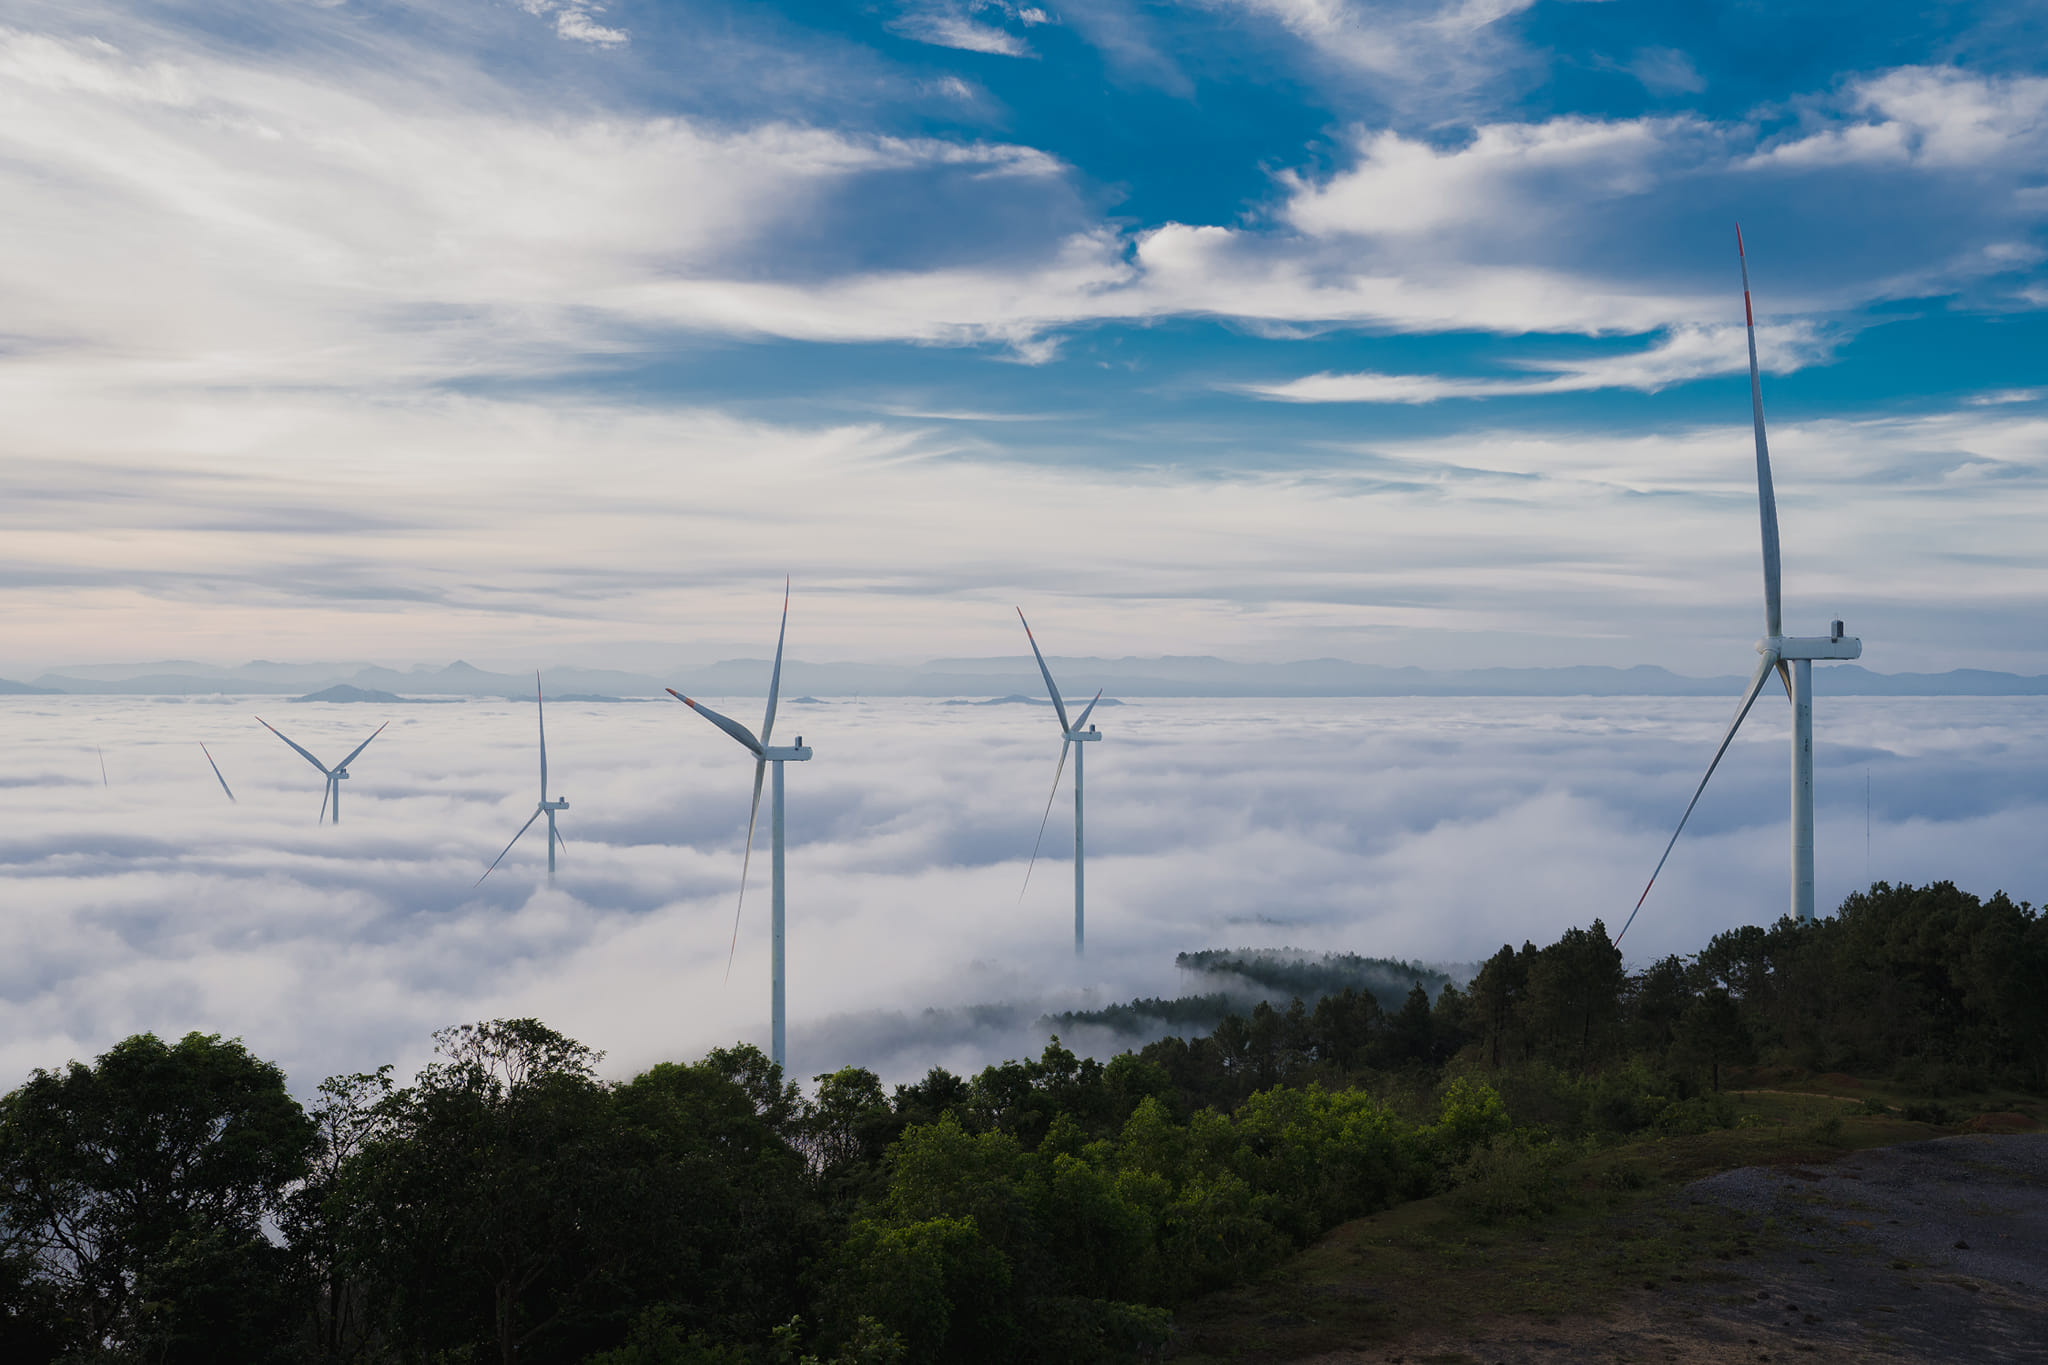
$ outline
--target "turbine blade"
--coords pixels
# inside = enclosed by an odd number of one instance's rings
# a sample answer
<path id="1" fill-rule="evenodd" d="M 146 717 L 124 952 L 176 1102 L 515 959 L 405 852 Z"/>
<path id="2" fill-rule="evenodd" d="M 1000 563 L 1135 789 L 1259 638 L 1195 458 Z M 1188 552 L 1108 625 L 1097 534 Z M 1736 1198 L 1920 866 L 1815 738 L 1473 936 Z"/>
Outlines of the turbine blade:
<path id="1" fill-rule="evenodd" d="M 202 750 L 222 787 L 231 802 L 237 801 L 220 771 L 217 764 L 211 757 L 210 752 L 202 742 Z"/>
<path id="2" fill-rule="evenodd" d="M 100 746 L 96 746 L 96 751 L 102 771 L 103 781 L 103 788 L 110 788 L 110 782 L 108 781 L 104 758 L 103 750 Z"/>
<path id="3" fill-rule="evenodd" d="M 1059 783 L 1063 774 L 1064 763 L 1073 740 L 1063 736 L 1062 747 L 1051 791 L 1041 821 L 1041 825 L 1023 885 L 1020 889 L 1020 904 L 1028 887 L 1029 879 L 1041 846 L 1043 835 L 1047 826 L 1051 806 L 1056 798 Z"/>
<path id="4" fill-rule="evenodd" d="M 559 829 L 554 829 L 554 837 L 562 853 L 566 854 L 566 839 L 560 834 Z"/>
<path id="5" fill-rule="evenodd" d="M 1074 723 L 1074 728 L 1077 732 L 1085 726 L 1089 716 L 1103 695 L 1102 689 L 1098 692 Z"/>
<path id="6" fill-rule="evenodd" d="M 751 856 L 751 841 L 756 825 L 763 786 L 766 764 L 765 760 L 757 759 L 752 801 L 743 857 L 742 877 L 735 914 L 735 921 L 729 951 L 725 980 L 729 983 L 730 973 L 736 952 L 736 942 Z"/>
<path id="7" fill-rule="evenodd" d="M 775 719 L 779 695 L 779 683 L 789 603 L 789 581 L 786 576 L 785 589 L 785 600 L 768 695 L 764 724 L 761 732 L 761 743 L 764 748 L 771 742 L 772 729 Z"/>
<path id="8" fill-rule="evenodd" d="M 1614 942 L 1618 944 L 1640 910 L 1671 851 L 1712 775 L 1758 696 L 1766 681 L 1779 662 L 1775 653 L 1769 653 L 1761 660 L 1751 679 L 1739 707 L 1654 870 L 1649 882 Z"/>
<path id="9" fill-rule="evenodd" d="M 680 693 L 669 687 L 668 692 L 739 742 L 759 758 L 765 746 L 743 725 Z"/>
<path id="10" fill-rule="evenodd" d="M 334 793 L 336 782 L 330 773 L 323 787 L 323 802 L 319 815 L 316 819 L 316 823 L 321 823 L 325 821 L 329 797 Z"/>
<path id="11" fill-rule="evenodd" d="M 541 692 L 540 674 L 537 669 L 536 678 L 537 717 L 539 725 L 539 747 L 541 794 L 540 798 L 543 802 L 547 800 L 547 760 L 545 746 L 544 703 Z"/>
<path id="12" fill-rule="evenodd" d="M 330 770 L 324 765 L 307 750 L 281 733 L 258 716 L 259 723 L 263 725 L 324 774 L 329 774 Z"/>
<path id="13" fill-rule="evenodd" d="M 1790 665 L 1781 659 L 1777 665 L 1776 670 L 1784 688 L 1788 701 L 1792 699 L 1793 695 Z"/>
<path id="14" fill-rule="evenodd" d="M 1762 403 L 1753 314 L 1745 254 L 1738 224 L 1737 230 L 1738 252 L 1743 283 L 1761 530 L 1767 635 L 1774 638 L 1782 635 L 1780 537 L 1773 482 L 1767 446 L 1765 417 Z"/>
<path id="15" fill-rule="evenodd" d="M 490 873 L 539 817 L 542 812 L 538 807 L 520 830 L 486 869 L 474 886 L 480 886 L 482 882 Z"/>
<path id="16" fill-rule="evenodd" d="M 388 725 L 388 721 L 383 724 L 359 745 L 338 765 L 338 769 L 345 770 L 348 766 Z"/>
<path id="17" fill-rule="evenodd" d="M 1056 710 L 1058 719 L 1064 733 L 1071 729 L 1062 698 L 1053 680 L 1048 667 L 1020 608 L 1017 608 L 1020 620 L 1027 632 L 1027 636 Z"/>

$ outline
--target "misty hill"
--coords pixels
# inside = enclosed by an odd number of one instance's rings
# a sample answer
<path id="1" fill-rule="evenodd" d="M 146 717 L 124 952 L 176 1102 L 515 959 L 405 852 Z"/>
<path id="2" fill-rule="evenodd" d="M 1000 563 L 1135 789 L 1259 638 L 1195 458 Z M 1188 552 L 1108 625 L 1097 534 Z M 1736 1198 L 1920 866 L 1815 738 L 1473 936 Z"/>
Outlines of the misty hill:
<path id="1" fill-rule="evenodd" d="M 33 686 L 0 677 L 0 695 L 47 695 L 53 693 L 55 689 Z"/>
<path id="2" fill-rule="evenodd" d="M 1311 1009 L 1320 999 L 1349 989 L 1371 995 L 1384 1012 L 1396 1012 L 1418 984 L 1434 1000 L 1455 977 L 1449 972 L 1411 962 L 1342 953 L 1315 954 L 1294 948 L 1262 949 L 1184 951 L 1176 956 L 1176 966 L 1195 974 L 1205 990 L 1173 998 L 1144 998 L 1095 1010 L 1069 1011 L 1046 1016 L 1042 1024 L 1068 1029 L 1086 1025 L 1144 1037 L 1209 1032 L 1229 1014 L 1248 1014 L 1262 1001 L 1282 1010 L 1296 997 Z M 1455 979 L 1470 978 L 1462 970 Z"/>
<path id="3" fill-rule="evenodd" d="M 1296 996 L 1308 1003 L 1348 988 L 1371 993 L 1386 1010 L 1398 1009 L 1412 987 L 1419 984 L 1434 998 L 1455 979 L 1469 979 L 1470 972 L 1451 973 L 1417 963 L 1345 953 L 1311 954 L 1305 950 L 1273 949 L 1210 950 L 1177 954 L 1176 965 L 1217 979 L 1240 978 L 1280 1004 Z"/>
<path id="4" fill-rule="evenodd" d="M 390 692 L 361 688 L 346 684 L 338 684 L 327 689 L 290 699 L 295 703 L 319 702 L 330 703 L 398 703 L 407 700 Z"/>
<path id="5" fill-rule="evenodd" d="M 1746 680 L 1733 676 L 1696 678 L 1652 666 L 1433 670 L 1318 659 L 1279 663 L 1239 663 L 1203 655 L 1149 658 L 1057 657 L 1048 661 L 1071 695 L 1083 699 L 1100 686 L 1128 697 L 1689 696 L 1738 697 Z M 81 666 L 46 673 L 27 686 L 38 690 L 82 694 L 184 695 L 205 694 L 297 695 L 341 684 L 396 694 L 522 698 L 534 695 L 531 673 L 498 673 L 463 662 L 401 670 L 378 665 L 251 662 L 230 669 L 186 660 L 143 664 Z M 943 658 L 916 665 L 785 660 L 784 690 L 815 698 L 856 696 L 990 699 L 985 704 L 1045 704 L 1035 660 L 1017 656 L 985 659 Z M 666 686 L 706 697 L 765 696 L 770 660 L 744 658 L 654 675 L 599 668 L 561 667 L 542 669 L 542 683 L 550 696 L 658 697 Z M 2048 696 L 2048 678 L 1974 669 L 1886 675 L 1848 663 L 1816 668 L 1813 683 L 1819 696 Z"/>

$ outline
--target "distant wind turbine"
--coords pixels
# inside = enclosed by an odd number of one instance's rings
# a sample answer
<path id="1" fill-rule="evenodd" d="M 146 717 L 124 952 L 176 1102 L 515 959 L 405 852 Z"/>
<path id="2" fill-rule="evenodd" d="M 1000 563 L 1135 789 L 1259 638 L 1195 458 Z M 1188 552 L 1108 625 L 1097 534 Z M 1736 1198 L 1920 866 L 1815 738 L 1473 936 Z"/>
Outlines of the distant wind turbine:
<path id="1" fill-rule="evenodd" d="M 1734 716 L 1622 934 L 1639 911 L 1712 774 L 1773 671 L 1778 674 L 1792 703 L 1791 770 L 1791 910 L 1796 921 L 1810 921 L 1815 913 L 1811 662 L 1815 660 L 1852 660 L 1861 656 L 1861 639 L 1845 636 L 1843 621 L 1834 619 L 1827 637 L 1787 637 L 1783 632 L 1781 613 L 1779 528 L 1767 443 L 1746 259 L 1738 226 L 1737 238 L 1743 283 L 1762 542 L 1766 636 L 1754 646 L 1761 657 Z"/>
<path id="2" fill-rule="evenodd" d="M 231 802 L 235 802 L 236 798 L 226 782 L 217 764 L 211 757 L 210 752 L 201 740 L 202 750 L 224 791 Z"/>
<path id="3" fill-rule="evenodd" d="M 540 799 L 534 813 L 479 878 L 477 885 L 481 883 L 541 815 L 546 814 L 548 826 L 548 880 L 553 885 L 556 869 L 556 847 L 558 842 L 566 852 L 566 846 L 556 827 L 556 812 L 569 808 L 566 799 L 550 800 L 547 795 L 547 761 L 545 745 L 544 704 L 541 693 L 540 674 L 536 671 L 536 697 L 539 732 Z"/>
<path id="4" fill-rule="evenodd" d="M 785 600 L 762 729 L 758 739 L 743 725 L 670 688 L 669 692 L 750 751 L 755 757 L 753 792 L 732 941 L 729 946 L 728 977 L 732 964 L 751 855 L 751 842 L 757 819 L 766 768 L 773 766 L 771 814 L 771 1059 L 779 1068 L 785 1065 L 785 840 L 783 763 L 790 761 L 809 761 L 814 754 L 798 736 L 795 746 L 775 747 L 770 742 L 777 709 L 780 674 L 789 603 L 789 586 L 786 578 Z"/>
<path id="5" fill-rule="evenodd" d="M 1099 691 L 1078 719 L 1070 724 L 1062 698 L 1020 607 L 1018 613 L 1050 695 L 1062 733 L 1062 746 L 1053 784 L 1024 883 L 1027 888 L 1069 750 L 1074 745 L 1097 741 L 1103 737 L 1086 721 L 1103 694 Z M 1074 855 L 1074 928 L 1076 957 L 1083 956 L 1085 949 L 1084 820 L 1083 787 L 1085 749 L 1073 749 L 1076 771 L 1074 790 L 1075 830 Z"/>
<path id="6" fill-rule="evenodd" d="M 333 807 L 332 823 L 339 825 L 339 783 L 350 776 L 349 765 L 381 732 L 389 723 L 381 725 L 340 763 L 330 770 L 307 750 L 278 731 L 259 716 L 258 721 L 323 773 L 326 779 L 320 818 L 316 816 L 316 823 L 326 817 L 330 800 Z"/>

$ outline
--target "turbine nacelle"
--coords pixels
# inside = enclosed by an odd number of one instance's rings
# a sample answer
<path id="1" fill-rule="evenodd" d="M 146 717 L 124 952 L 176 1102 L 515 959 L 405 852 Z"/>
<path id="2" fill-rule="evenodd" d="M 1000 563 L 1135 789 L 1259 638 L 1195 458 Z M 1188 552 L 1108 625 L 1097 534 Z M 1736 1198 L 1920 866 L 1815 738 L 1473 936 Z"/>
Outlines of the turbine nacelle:
<path id="1" fill-rule="evenodd" d="M 1835 622 L 1837 632 L 1827 637 L 1768 637 L 1755 644 L 1756 652 L 1783 660 L 1852 660 L 1860 657 L 1862 649 L 1860 638 L 1845 636 L 1839 633 L 1840 622 Z"/>
<path id="2" fill-rule="evenodd" d="M 759 759 L 764 762 L 809 761 L 813 756 L 813 751 L 810 747 L 803 745 L 801 735 L 795 746 L 764 746 L 760 752 Z"/>
<path id="3" fill-rule="evenodd" d="M 1076 729 L 1065 731 L 1064 736 L 1068 741 L 1077 742 L 1098 741 L 1103 738 L 1102 734 L 1092 725 L 1085 730 Z"/>

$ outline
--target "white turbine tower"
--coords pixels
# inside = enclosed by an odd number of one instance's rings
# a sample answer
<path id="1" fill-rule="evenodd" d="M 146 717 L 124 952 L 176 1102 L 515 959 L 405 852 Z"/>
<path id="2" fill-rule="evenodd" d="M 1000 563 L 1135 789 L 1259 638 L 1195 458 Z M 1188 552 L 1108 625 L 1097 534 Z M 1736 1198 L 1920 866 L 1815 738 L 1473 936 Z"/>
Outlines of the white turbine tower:
<path id="1" fill-rule="evenodd" d="M 559 843 L 565 852 L 567 848 L 556 827 L 556 813 L 569 808 L 569 802 L 561 798 L 550 800 L 547 795 L 547 762 L 545 746 L 544 703 L 541 692 L 540 673 L 536 672 L 536 698 L 539 733 L 540 797 L 536 810 L 477 881 L 479 886 L 537 819 L 546 814 L 548 829 L 548 880 L 553 885 L 556 871 L 556 848 Z"/>
<path id="2" fill-rule="evenodd" d="M 1074 928 L 1076 957 L 1083 956 L 1085 949 L 1084 749 L 1072 746 L 1101 740 L 1102 736 L 1093 726 L 1087 724 L 1089 716 L 1102 695 L 1100 689 L 1078 720 L 1069 723 L 1063 700 L 1020 607 L 1018 613 L 1049 692 L 1062 733 L 1062 747 L 1053 785 L 1025 879 L 1026 889 L 1037 856 L 1051 808 L 1070 748 L 1073 752 L 1076 769 L 1074 789 L 1075 831 L 1074 854 Z"/>
<path id="3" fill-rule="evenodd" d="M 339 783 L 350 776 L 349 765 L 377 736 L 388 723 L 381 725 L 340 763 L 330 770 L 307 750 L 278 731 L 258 716 L 259 722 L 323 773 L 326 780 L 320 817 L 316 817 L 316 823 L 326 817 L 330 798 L 333 806 L 332 823 L 339 824 Z"/>
<path id="4" fill-rule="evenodd" d="M 1793 637 L 1783 634 L 1780 587 L 1780 536 L 1767 444 L 1746 260 L 1738 227 L 1738 252 L 1743 281 L 1762 545 L 1766 634 L 1754 647 L 1761 658 L 1733 718 L 1622 934 L 1640 909 L 1713 772 L 1773 671 L 1779 675 L 1791 700 L 1793 715 L 1791 742 L 1791 913 L 1798 922 L 1815 918 L 1811 663 L 1815 660 L 1852 660 L 1861 656 L 1861 639 L 1844 636 L 1843 621 L 1833 620 L 1828 637 Z"/>
<path id="5" fill-rule="evenodd" d="M 771 1059 L 777 1067 L 785 1066 L 786 1016 L 785 960 L 785 879 L 784 762 L 811 760 L 813 753 L 798 736 L 795 746 L 776 747 L 770 743 L 777 707 L 780 675 L 789 601 L 789 587 L 786 579 L 785 600 L 761 734 L 758 739 L 745 726 L 672 689 L 668 691 L 753 753 L 755 761 L 753 792 L 732 941 L 729 946 L 728 977 L 732 965 L 751 854 L 751 842 L 756 823 L 766 769 L 773 766 L 771 813 Z"/>

